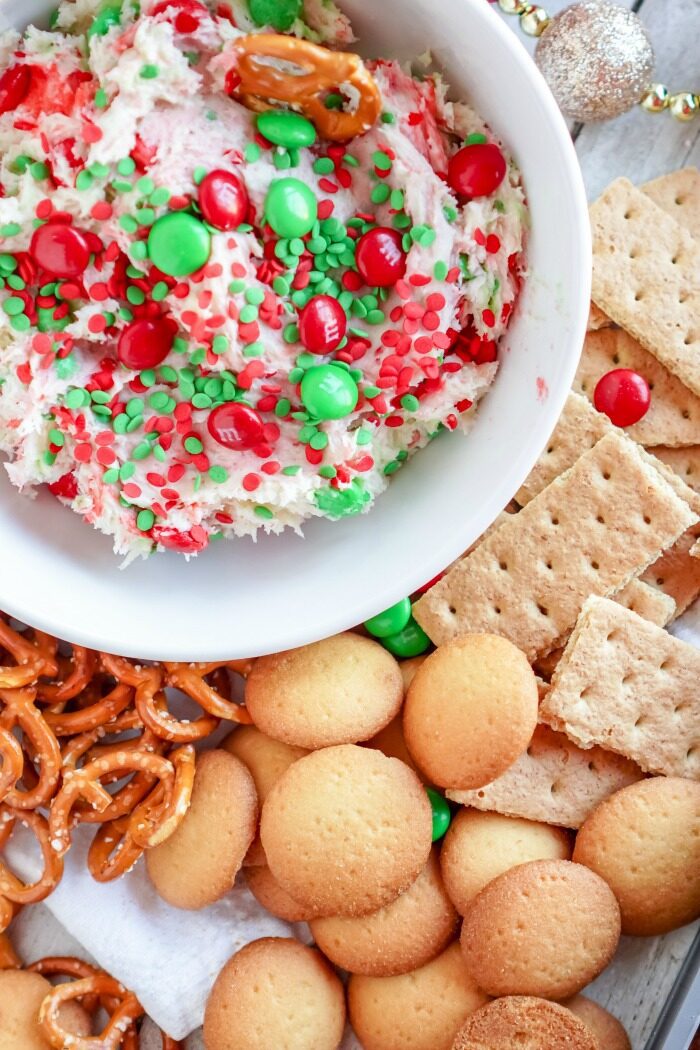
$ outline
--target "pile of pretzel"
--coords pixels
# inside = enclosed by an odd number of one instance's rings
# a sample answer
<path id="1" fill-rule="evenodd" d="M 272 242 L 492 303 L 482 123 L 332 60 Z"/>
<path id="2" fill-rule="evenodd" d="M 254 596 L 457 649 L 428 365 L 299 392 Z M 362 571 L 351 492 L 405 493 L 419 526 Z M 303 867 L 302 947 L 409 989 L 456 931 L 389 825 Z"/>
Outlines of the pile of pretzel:
<path id="1" fill-rule="evenodd" d="M 32 831 L 42 852 L 43 870 L 37 881 L 26 885 L 0 858 L 0 938 L 21 906 L 44 900 L 59 884 L 73 829 L 80 823 L 97 825 L 86 863 L 97 881 L 108 882 L 129 871 L 145 850 L 166 840 L 177 829 L 189 806 L 195 770 L 194 743 L 213 733 L 221 720 L 250 723 L 246 709 L 231 699 L 231 673 L 246 675 L 250 665 L 247 661 L 194 664 L 166 663 L 142 666 L 125 659 L 75 646 L 66 654 L 55 638 L 34 629 L 18 630 L 0 613 L 0 855 L 19 823 Z M 111 1019 L 99 1039 L 105 1050 L 137 1047 L 136 1022 L 144 1012 L 134 996 L 106 974 L 77 960 L 44 960 L 32 966 L 45 974 L 67 975 L 79 979 L 56 987 L 42 1007 L 42 1025 L 52 1047 L 64 1047 L 67 1034 L 61 1030 L 58 1017 L 61 1005 L 70 999 L 107 1010 Z M 168 709 L 167 687 L 183 692 L 202 709 L 197 719 L 180 720 Z M 178 1046 L 163 1036 L 164 1050 Z M 77 1050 L 83 1045 L 80 1037 L 71 1037 Z"/>

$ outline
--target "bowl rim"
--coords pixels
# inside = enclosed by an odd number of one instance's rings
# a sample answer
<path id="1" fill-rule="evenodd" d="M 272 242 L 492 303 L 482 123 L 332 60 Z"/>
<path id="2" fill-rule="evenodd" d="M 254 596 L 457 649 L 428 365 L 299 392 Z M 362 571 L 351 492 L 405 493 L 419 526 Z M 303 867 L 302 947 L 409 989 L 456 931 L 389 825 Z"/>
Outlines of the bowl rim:
<path id="1" fill-rule="evenodd" d="M 484 0 L 445 0 L 445 7 L 458 4 L 471 8 L 471 16 L 481 20 L 503 48 L 505 59 L 512 62 L 527 77 L 553 132 L 562 166 L 558 176 L 566 192 L 574 236 L 570 243 L 571 267 L 579 276 L 578 285 L 568 294 L 569 344 L 556 389 L 539 403 L 539 414 L 533 428 L 538 437 L 527 445 L 527 455 L 519 456 L 517 468 L 509 474 L 511 491 L 503 500 L 504 490 L 495 485 L 487 491 L 470 521 L 474 540 L 482 534 L 527 477 L 555 427 L 571 387 L 579 359 L 573 344 L 582 345 L 590 299 L 591 263 L 591 241 L 587 199 L 575 149 L 568 129 L 544 78 L 515 34 Z M 277 636 L 271 644 L 263 640 L 240 651 L 235 636 L 224 647 L 221 638 L 211 640 L 205 630 L 190 637 L 194 653 L 187 659 L 205 661 L 231 659 L 239 655 L 254 656 L 299 646 L 350 628 L 426 584 L 462 553 L 470 539 L 463 529 L 445 529 L 429 551 L 421 554 L 420 565 L 406 564 L 404 573 L 377 579 L 374 587 L 350 604 L 339 601 L 325 610 L 323 623 L 310 629 L 305 616 L 289 617 L 285 624 L 283 645 Z M 16 588 L 13 596 L 3 598 L 3 606 L 10 615 L 61 638 L 96 649 L 124 652 L 138 659 L 183 660 L 182 638 L 161 629 L 155 632 L 157 640 L 144 628 L 148 616 L 134 617 L 134 622 L 112 621 L 109 626 L 89 622 L 87 616 L 74 618 L 69 597 L 62 607 L 55 601 L 52 611 L 32 603 L 33 590 Z M 32 7 L 38 2 L 48 9 L 49 2 L 33 0 Z"/>

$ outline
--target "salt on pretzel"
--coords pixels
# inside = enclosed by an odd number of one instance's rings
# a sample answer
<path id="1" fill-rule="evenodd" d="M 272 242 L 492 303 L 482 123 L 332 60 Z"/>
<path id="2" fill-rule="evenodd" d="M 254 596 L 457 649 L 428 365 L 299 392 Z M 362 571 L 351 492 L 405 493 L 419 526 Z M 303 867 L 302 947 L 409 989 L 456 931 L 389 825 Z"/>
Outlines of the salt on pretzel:
<path id="1" fill-rule="evenodd" d="M 22 749 L 18 741 L 10 731 L 0 726 L 0 757 L 2 761 L 0 768 L 0 803 L 4 800 L 20 779 L 24 768 L 24 757 Z"/>
<path id="2" fill-rule="evenodd" d="M 50 895 L 60 881 L 63 873 L 63 861 L 53 846 L 48 822 L 39 812 L 13 809 L 3 804 L 0 808 L 0 850 L 4 847 L 18 821 L 32 831 L 39 845 L 44 866 L 41 876 L 32 884 L 24 884 L 0 859 L 0 897 L 7 902 L 21 905 L 40 902 Z M 2 909 L 6 926 L 0 921 L 0 931 L 6 929 L 13 916 L 11 909 L 8 916 L 6 909 Z"/>
<path id="3" fill-rule="evenodd" d="M 116 1050 L 123 1045 L 124 1033 L 144 1012 L 136 997 L 113 978 L 102 972 L 55 986 L 42 1002 L 39 1013 L 39 1022 L 50 1045 L 57 1050 L 70 1046 L 74 1050 Z M 92 995 L 98 996 L 102 1000 L 106 997 L 116 1000 L 106 1027 L 98 1036 L 81 1037 L 73 1035 L 62 1028 L 60 1022 L 60 1012 L 63 1004 Z"/>
<path id="4" fill-rule="evenodd" d="M 374 125 L 381 112 L 381 96 L 376 82 L 357 54 L 345 52 L 336 52 L 312 43 L 285 35 L 263 33 L 239 37 L 233 44 L 240 81 L 233 91 L 247 108 L 258 111 L 276 108 L 283 102 L 312 120 L 322 138 L 333 141 L 344 142 L 364 133 Z M 330 109 L 325 106 L 325 95 L 337 88 L 346 92 L 353 102 L 353 111 Z"/>
<path id="5" fill-rule="evenodd" d="M 20 727 L 24 736 L 31 744 L 34 750 L 38 766 L 38 778 L 33 786 L 25 791 L 14 787 L 6 794 L 6 800 L 11 806 L 22 809 L 33 809 L 46 803 L 53 795 L 59 780 L 61 765 L 61 753 L 56 737 L 35 705 L 36 693 L 33 688 L 0 689 L 0 727 L 9 730 L 16 726 Z"/>
<path id="6" fill-rule="evenodd" d="M 62 675 L 60 682 L 54 682 L 38 683 L 37 694 L 40 700 L 55 704 L 62 703 L 76 697 L 88 686 L 94 675 L 97 665 L 98 658 L 96 653 L 81 646 L 73 645 L 70 659 L 66 660 L 59 656 L 57 661 L 58 665 L 57 672 Z"/>
<path id="7" fill-rule="evenodd" d="M 104 776 L 117 772 L 123 775 L 130 771 L 141 772 L 162 781 L 168 790 L 172 789 L 175 773 L 173 764 L 162 756 L 149 751 L 121 749 L 91 761 L 81 768 L 67 772 L 60 790 L 51 803 L 49 823 L 53 847 L 61 857 L 69 849 L 71 840 L 72 812 L 74 805 L 82 798 L 101 814 L 107 813 L 114 800 L 100 782 Z"/>
<path id="8" fill-rule="evenodd" d="M 79 979 L 93 976 L 101 972 L 98 968 L 77 957 L 67 956 L 52 956 L 39 959 L 25 968 L 29 971 L 35 972 L 47 978 L 59 976 Z M 81 1004 L 88 1013 L 93 1014 L 101 1004 L 99 996 L 95 994 L 90 994 L 82 997 Z M 105 1008 L 109 1010 L 109 1006 L 105 1004 Z"/>
<path id="9" fill-rule="evenodd" d="M 113 881 L 129 871 L 139 859 L 144 852 L 142 847 L 136 845 L 129 832 L 132 816 L 128 814 L 114 820 L 101 824 L 97 831 L 88 851 L 87 866 L 93 878 L 99 882 Z"/>
<path id="10" fill-rule="evenodd" d="M 40 632 L 34 632 L 34 641 L 12 629 L 0 615 L 0 647 L 10 654 L 16 662 L 16 666 L 0 666 L 0 688 L 11 689 L 20 688 L 33 682 L 41 675 L 49 676 L 56 673 L 57 667 L 55 656 L 57 644 L 51 637 Z"/>
<path id="11" fill-rule="evenodd" d="M 207 682 L 207 677 L 214 675 L 219 671 L 236 673 L 246 677 L 252 666 L 252 660 L 237 660 L 205 663 L 175 663 L 167 662 L 163 664 L 166 671 L 166 684 L 182 691 L 192 699 L 209 714 L 217 718 L 244 724 L 251 724 L 252 720 L 244 706 L 235 703 L 224 697 Z"/>
<path id="12" fill-rule="evenodd" d="M 47 724 L 57 736 L 70 736 L 86 732 L 101 726 L 106 726 L 111 722 L 129 706 L 133 697 L 133 691 L 129 686 L 122 684 L 117 684 L 108 695 L 81 709 L 70 712 L 44 712 L 44 718 Z"/>
<path id="13" fill-rule="evenodd" d="M 193 788 L 195 769 L 195 749 L 190 745 L 186 745 L 170 753 L 169 758 L 175 770 L 174 783 L 169 791 L 163 781 L 158 784 L 147 798 L 134 809 L 129 824 L 129 833 L 134 843 L 143 848 L 152 848 L 162 843 L 173 834 L 183 819 L 189 808 Z"/>

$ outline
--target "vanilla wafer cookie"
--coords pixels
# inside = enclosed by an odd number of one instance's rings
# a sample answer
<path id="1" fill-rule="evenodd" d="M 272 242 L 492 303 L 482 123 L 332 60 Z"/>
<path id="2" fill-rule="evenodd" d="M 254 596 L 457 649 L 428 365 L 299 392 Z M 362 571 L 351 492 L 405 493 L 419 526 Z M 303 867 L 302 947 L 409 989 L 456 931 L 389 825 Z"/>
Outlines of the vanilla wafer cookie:
<path id="1" fill-rule="evenodd" d="M 485 632 L 504 635 L 532 659 L 556 648 L 572 628 L 584 602 L 590 594 L 614 594 L 641 572 L 698 519 L 655 469 L 643 449 L 617 431 L 606 436 L 510 520 L 506 521 L 414 605 L 414 616 L 438 646 L 460 634 Z"/>
<path id="2" fill-rule="evenodd" d="M 700 495 L 700 443 L 692 446 L 679 448 L 661 447 L 653 447 L 650 451 L 665 463 L 680 476 L 685 483 Z M 700 419 L 698 423 L 697 435 L 700 440 Z"/>
<path id="3" fill-rule="evenodd" d="M 640 421 L 624 429 L 627 435 L 647 446 L 657 445 L 680 446 L 698 443 L 700 432 L 700 398 L 690 390 L 655 357 L 632 336 L 621 328 L 607 328 L 587 334 L 572 389 L 592 402 L 598 381 L 607 373 L 618 368 L 632 369 L 648 381 L 651 391 L 650 407 Z"/>
<path id="4" fill-rule="evenodd" d="M 598 747 L 582 750 L 563 734 L 539 724 L 528 748 L 502 776 L 479 789 L 464 791 L 447 791 L 447 797 L 454 801 L 479 810 L 497 812 L 507 816 L 519 817 L 570 828 L 578 828 L 599 803 L 621 788 L 642 779 L 642 772 L 632 761 Z"/>
<path id="5" fill-rule="evenodd" d="M 641 186 L 642 191 L 687 230 L 692 236 L 700 240 L 700 171 L 694 167 L 687 167 L 660 177 Z"/>
<path id="6" fill-rule="evenodd" d="M 597 411 L 586 398 L 572 392 L 568 397 L 558 422 L 545 448 L 531 472 L 516 494 L 516 502 L 524 506 L 557 477 L 569 469 L 584 452 L 594 447 L 601 438 L 614 429 L 608 417 Z"/>
<path id="7" fill-rule="evenodd" d="M 646 772 L 700 779 L 700 696 L 697 683 L 700 678 L 700 651 L 606 598 L 591 597 L 585 604 L 540 708 L 540 720 L 563 732 L 584 749 L 596 744 L 634 760 Z"/>
<path id="8" fill-rule="evenodd" d="M 593 244 L 592 298 L 615 322 L 622 326 L 696 394 L 700 394 L 700 243 L 648 196 L 625 179 L 617 179 L 590 208 Z"/>

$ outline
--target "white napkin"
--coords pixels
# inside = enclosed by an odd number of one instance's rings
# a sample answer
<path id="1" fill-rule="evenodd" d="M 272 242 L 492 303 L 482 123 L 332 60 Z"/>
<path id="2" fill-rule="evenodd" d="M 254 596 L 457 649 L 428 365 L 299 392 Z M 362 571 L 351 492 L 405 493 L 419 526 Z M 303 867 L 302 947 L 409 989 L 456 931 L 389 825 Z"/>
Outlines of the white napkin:
<path id="1" fill-rule="evenodd" d="M 200 912 L 186 912 L 169 906 L 158 897 L 148 879 L 142 860 L 125 878 L 108 884 L 95 883 L 86 869 L 86 851 L 94 829 L 83 826 L 75 831 L 73 847 L 67 856 L 63 881 L 45 904 L 66 931 L 106 970 L 135 992 L 149 1015 L 171 1036 L 181 1039 L 201 1024 L 208 994 L 218 972 L 234 952 L 252 940 L 264 936 L 295 936 L 308 941 L 306 926 L 293 927 L 269 915 L 240 881 L 225 899 Z M 39 866 L 28 832 L 14 835 L 7 858 L 23 878 L 36 878 Z M 700 601 L 671 627 L 671 633 L 700 649 Z M 343 1044 L 344 1050 L 358 1050 L 359 1044 L 349 1031 Z M 191 1050 L 201 1045 L 195 1036 Z M 48 943 L 41 953 L 54 950 Z"/>

